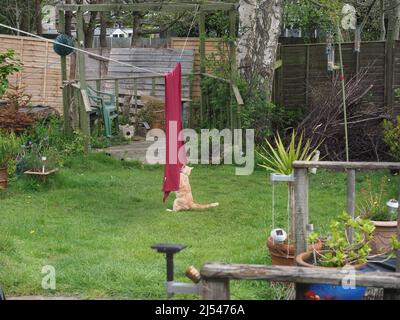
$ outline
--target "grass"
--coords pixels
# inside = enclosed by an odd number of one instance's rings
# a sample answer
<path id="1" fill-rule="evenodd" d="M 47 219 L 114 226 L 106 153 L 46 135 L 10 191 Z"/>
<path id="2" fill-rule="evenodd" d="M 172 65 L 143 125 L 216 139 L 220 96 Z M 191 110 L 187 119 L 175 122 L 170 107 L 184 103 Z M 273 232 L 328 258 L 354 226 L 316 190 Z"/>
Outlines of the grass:
<path id="1" fill-rule="evenodd" d="M 101 154 L 93 154 L 86 158 L 77 158 L 68 162 L 62 170 L 45 184 L 38 184 L 33 178 L 19 178 L 12 181 L 9 189 L 0 193 L 0 284 L 8 295 L 75 295 L 87 299 L 100 298 L 165 299 L 165 257 L 150 249 L 151 245 L 158 242 L 184 243 L 189 247 L 177 255 L 175 268 L 177 280 L 186 281 L 184 271 L 188 265 L 192 264 L 199 268 L 207 261 L 216 261 L 238 263 L 269 264 L 270 260 L 265 247 L 265 241 L 271 227 L 271 189 L 266 172 L 258 169 L 252 176 L 235 176 L 233 166 L 197 166 L 192 173 L 191 182 L 195 199 L 201 203 L 219 201 L 220 207 L 211 210 L 198 212 L 169 213 L 164 210 L 172 207 L 172 195 L 165 206 L 162 202 L 161 183 L 164 168 L 116 161 Z M 324 231 L 333 217 L 345 208 L 345 174 L 320 172 L 310 180 L 310 222 L 315 224 L 316 231 Z M 233 299 L 273 299 L 282 298 L 285 289 L 263 282 L 250 281 L 246 282 L 232 282 L 231 294 Z M 276 204 L 277 226 L 286 228 L 286 185 L 276 185 Z M 41 271 L 44 265 L 52 265 L 56 268 L 57 288 L 53 291 L 41 289 L 42 276 Z M 388 196 L 395 196 L 395 178 L 390 177 Z M 365 183 L 365 173 L 357 177 L 358 188 Z M 373 180 L 376 185 L 384 173 L 373 174 Z M 196 298 L 191 295 L 183 296 L 177 298 Z"/>

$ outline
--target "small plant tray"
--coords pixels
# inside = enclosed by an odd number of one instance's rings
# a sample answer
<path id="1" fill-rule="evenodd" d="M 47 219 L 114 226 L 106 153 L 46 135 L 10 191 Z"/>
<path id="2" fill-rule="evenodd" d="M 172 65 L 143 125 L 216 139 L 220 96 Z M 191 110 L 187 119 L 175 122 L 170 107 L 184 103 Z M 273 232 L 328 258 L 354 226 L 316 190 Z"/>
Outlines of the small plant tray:
<path id="1" fill-rule="evenodd" d="M 58 168 L 54 169 L 51 169 L 53 170 L 43 172 L 41 171 L 33 171 L 29 170 L 24 172 L 24 174 L 28 175 L 37 176 L 48 176 L 58 171 Z"/>

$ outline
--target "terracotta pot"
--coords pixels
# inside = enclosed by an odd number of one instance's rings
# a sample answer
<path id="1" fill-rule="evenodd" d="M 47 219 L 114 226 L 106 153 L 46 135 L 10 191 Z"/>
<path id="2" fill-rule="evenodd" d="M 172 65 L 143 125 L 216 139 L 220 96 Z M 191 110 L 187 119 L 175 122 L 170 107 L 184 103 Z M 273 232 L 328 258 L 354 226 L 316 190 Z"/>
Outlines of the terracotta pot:
<path id="1" fill-rule="evenodd" d="M 0 189 L 4 189 L 7 188 L 8 182 L 8 174 L 7 167 L 3 167 L 5 168 L 0 168 Z"/>
<path id="2" fill-rule="evenodd" d="M 366 287 L 360 287 L 346 288 L 341 285 L 317 284 L 311 284 L 307 285 L 304 285 L 304 291 L 302 294 L 304 299 L 309 300 L 361 300 L 364 298 L 366 291 Z M 296 261 L 299 266 L 304 267 L 322 269 L 332 269 L 326 267 L 316 266 L 312 264 L 313 256 L 312 252 L 307 252 L 300 254 L 296 257 Z M 366 264 L 360 264 L 351 266 L 356 269 L 362 269 Z M 321 251 L 321 253 L 326 253 L 330 251 Z M 335 268 L 340 270 L 344 268 Z"/>
<path id="3" fill-rule="evenodd" d="M 266 244 L 271 256 L 272 260 L 272 265 L 294 266 L 296 265 L 295 260 L 294 253 L 295 255 L 295 249 L 294 245 L 290 245 L 279 243 L 274 243 L 272 237 L 268 237 Z M 315 249 L 318 251 L 322 249 L 322 242 L 315 243 Z M 308 250 L 312 251 L 314 246 L 310 245 Z"/>
<path id="4" fill-rule="evenodd" d="M 316 268 L 325 269 L 331 269 L 331 268 L 319 266 L 312 264 L 313 256 L 313 254 L 310 250 L 309 252 L 305 252 L 300 254 L 296 256 L 296 261 L 297 265 L 304 267 Z M 365 266 L 365 264 L 359 264 L 357 265 L 352 265 L 353 268 L 358 269 L 359 269 Z M 323 250 L 319 252 L 323 254 L 329 252 L 329 250 Z M 343 269 L 341 268 L 336 268 L 339 269 Z"/>
<path id="5" fill-rule="evenodd" d="M 371 249 L 372 249 L 371 253 L 374 254 L 390 251 L 391 249 L 390 240 L 392 237 L 397 235 L 397 221 L 373 221 L 375 228 L 373 236 L 373 240 L 370 243 Z"/>

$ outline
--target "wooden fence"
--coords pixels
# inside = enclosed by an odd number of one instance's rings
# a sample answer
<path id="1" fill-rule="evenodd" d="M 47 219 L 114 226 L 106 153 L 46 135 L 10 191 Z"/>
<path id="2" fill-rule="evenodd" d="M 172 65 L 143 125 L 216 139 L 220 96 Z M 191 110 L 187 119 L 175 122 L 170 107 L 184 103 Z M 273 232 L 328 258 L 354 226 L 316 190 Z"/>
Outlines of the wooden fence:
<path id="1" fill-rule="evenodd" d="M 60 57 L 53 51 L 52 44 L 42 40 L 29 37 L 17 36 L 0 35 L 0 50 L 14 49 L 17 57 L 22 61 L 24 66 L 22 72 L 9 78 L 12 85 L 19 84 L 24 86 L 27 93 L 32 95 L 32 104 L 37 105 L 39 104 L 48 105 L 55 108 L 62 114 L 62 87 L 60 64 Z M 194 59 L 194 68 L 193 72 L 200 73 L 200 57 L 199 48 L 200 42 L 198 38 L 189 38 L 185 44 L 185 38 L 171 38 L 169 48 L 180 50 L 185 46 L 187 50 L 193 50 L 195 54 Z M 108 72 L 108 60 L 102 61 L 89 56 L 87 68 L 87 78 L 105 77 Z M 206 39 L 206 56 L 218 53 L 218 46 L 221 40 L 214 38 Z M 200 96 L 200 76 L 194 76 L 192 80 L 191 91 L 191 99 L 198 99 Z M 110 57 L 110 49 L 89 49 L 98 54 L 100 53 L 106 57 Z"/>
<path id="2" fill-rule="evenodd" d="M 283 62 L 282 68 L 277 70 L 274 90 L 275 102 L 280 105 L 290 109 L 308 106 L 310 101 L 310 94 L 311 88 L 316 88 L 325 84 L 329 87 L 332 76 L 332 72 L 328 72 L 327 63 L 326 44 L 296 44 L 294 45 L 282 45 L 280 48 L 280 57 Z M 394 63 L 395 67 L 391 70 L 387 70 L 388 60 L 385 42 L 379 41 L 375 42 L 362 42 L 360 54 L 354 51 L 354 43 L 347 43 L 343 44 L 343 52 L 344 68 L 346 77 L 353 75 L 362 68 L 370 66 L 368 74 L 364 81 L 374 86 L 367 98 L 368 103 L 373 103 L 380 107 L 388 104 L 386 102 L 388 93 L 387 90 L 391 90 L 392 95 L 397 88 L 400 88 L 400 42 L 396 42 L 396 47 L 394 51 Z M 390 88 L 385 85 L 389 76 L 393 75 L 393 87 Z M 400 101 L 395 99 L 393 107 L 399 109 L 400 105 Z M 337 46 L 335 56 L 336 64 L 338 64 L 339 56 Z"/>
<path id="3" fill-rule="evenodd" d="M 238 265 L 215 263 L 206 263 L 201 270 L 202 280 L 202 295 L 204 299 L 222 300 L 230 298 L 229 287 L 230 280 L 259 280 L 292 282 L 296 283 L 296 299 L 304 299 L 304 288 L 303 284 L 320 283 L 340 285 L 343 279 L 343 274 L 337 268 L 314 268 L 250 265 Z M 308 169 L 317 168 L 327 170 L 347 171 L 347 212 L 354 218 L 356 190 L 356 171 L 400 170 L 400 163 L 370 162 L 337 162 L 319 161 L 315 162 L 305 161 L 297 161 L 293 163 L 295 182 L 295 221 L 293 221 L 295 228 L 294 238 L 296 255 L 307 251 L 309 246 L 307 240 L 309 221 L 309 186 Z M 355 277 L 357 286 L 384 288 L 384 299 L 400 299 L 400 249 L 396 254 L 396 272 L 391 273 L 383 272 L 356 272 Z M 400 210 L 398 216 L 397 237 L 400 241 Z"/>
<path id="4" fill-rule="evenodd" d="M 22 61 L 24 70 L 20 73 L 9 78 L 11 85 L 20 85 L 24 87 L 26 93 L 32 95 L 32 105 L 48 105 L 55 108 L 62 114 L 62 99 L 61 82 L 60 57 L 54 52 L 52 43 L 28 37 L 0 35 L 0 52 L 9 49 L 13 49 L 16 53 L 16 57 Z"/>
<path id="5" fill-rule="evenodd" d="M 170 47 L 176 49 L 181 49 L 185 47 L 187 49 L 193 50 L 195 54 L 194 59 L 194 72 L 199 74 L 200 70 L 200 54 L 199 50 L 200 44 L 199 38 L 189 38 L 186 43 L 186 38 L 171 38 Z M 205 40 L 206 47 L 206 58 L 213 54 L 219 54 L 219 48 L 221 41 L 221 39 L 215 38 L 209 38 Z M 193 77 L 192 86 L 192 99 L 200 98 L 200 76 Z"/>

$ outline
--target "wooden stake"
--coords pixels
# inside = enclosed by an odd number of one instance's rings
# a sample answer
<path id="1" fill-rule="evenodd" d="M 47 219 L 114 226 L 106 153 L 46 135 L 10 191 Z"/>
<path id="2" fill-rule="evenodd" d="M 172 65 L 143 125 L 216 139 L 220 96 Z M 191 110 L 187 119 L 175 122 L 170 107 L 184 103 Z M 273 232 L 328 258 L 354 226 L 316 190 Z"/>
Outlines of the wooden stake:
<path id="1" fill-rule="evenodd" d="M 71 137 L 73 132 L 72 126 L 69 115 L 71 95 L 71 90 L 64 85 L 64 81 L 68 80 L 67 73 L 67 61 L 65 56 L 61 56 L 61 75 L 63 86 L 62 92 L 63 102 L 63 106 L 64 128 L 64 132 L 67 137 Z M 65 33 L 65 12 L 61 10 L 59 12 L 59 28 L 61 33 Z M 74 102 L 78 105 L 76 101 Z"/>
<path id="2" fill-rule="evenodd" d="M 86 154 L 89 152 L 90 146 L 90 132 L 89 117 L 84 106 L 82 96 L 79 100 L 80 119 L 80 123 L 82 132 L 84 136 L 84 150 Z M 87 90 L 86 75 L 85 53 L 78 51 L 78 60 L 79 72 L 80 90 Z M 83 49 L 85 40 L 84 29 L 84 18 L 82 10 L 78 10 L 77 15 L 77 28 L 78 42 L 78 46 Z"/>
<path id="3" fill-rule="evenodd" d="M 355 181 L 356 175 L 355 171 L 356 170 L 352 169 L 347 171 L 347 211 L 350 216 L 351 216 L 353 220 L 355 216 L 355 200 L 356 194 L 355 187 L 356 179 Z M 347 230 L 350 243 L 354 242 L 353 241 L 353 229 L 351 228 Z"/>
<path id="4" fill-rule="evenodd" d="M 200 72 L 201 74 L 206 73 L 206 47 L 205 42 L 206 38 L 205 19 L 205 13 L 204 11 L 200 11 L 199 16 L 199 31 L 200 49 L 199 47 L 200 55 Z M 200 118 L 201 126 L 203 123 L 203 119 L 205 110 L 206 100 L 206 95 L 201 85 L 201 90 L 200 111 Z M 201 81 L 203 77 L 201 75 L 200 77 L 200 86 L 202 81 Z"/>

